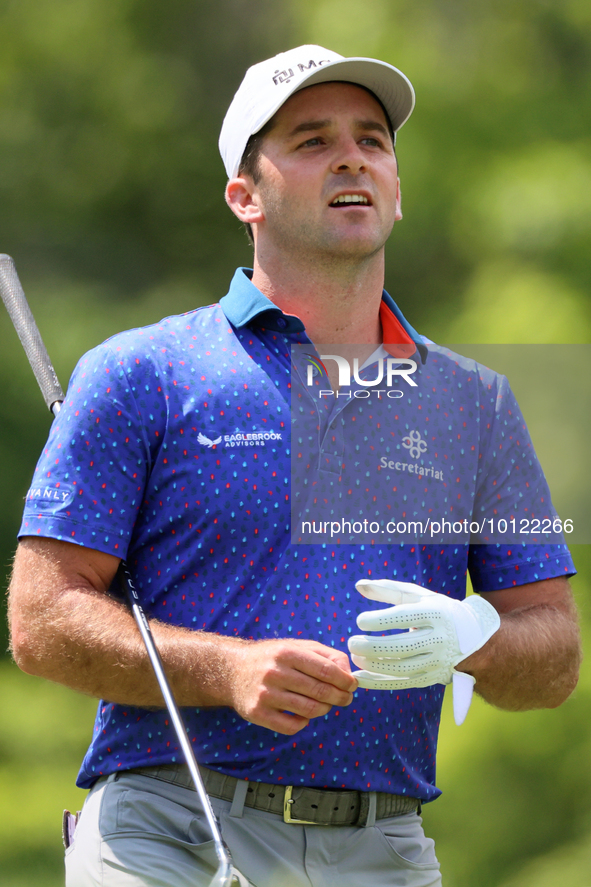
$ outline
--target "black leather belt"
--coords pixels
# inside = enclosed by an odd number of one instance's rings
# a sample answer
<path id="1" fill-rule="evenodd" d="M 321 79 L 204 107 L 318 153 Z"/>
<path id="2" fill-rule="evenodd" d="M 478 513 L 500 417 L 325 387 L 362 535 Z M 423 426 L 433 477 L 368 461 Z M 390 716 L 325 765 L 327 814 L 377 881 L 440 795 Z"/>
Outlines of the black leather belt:
<path id="1" fill-rule="evenodd" d="M 349 790 L 325 789 L 287 785 L 278 785 L 249 781 L 244 802 L 245 806 L 282 816 L 286 823 L 304 825 L 341 826 L 365 826 L 370 808 L 371 793 Z M 400 795 L 376 792 L 375 820 L 421 811 L 421 804 L 418 799 Z M 136 768 L 125 771 L 150 777 L 187 788 L 193 788 L 193 782 L 187 766 L 174 764 L 155 767 Z M 237 784 L 240 780 L 200 766 L 200 770 L 207 793 L 213 797 L 233 801 Z"/>

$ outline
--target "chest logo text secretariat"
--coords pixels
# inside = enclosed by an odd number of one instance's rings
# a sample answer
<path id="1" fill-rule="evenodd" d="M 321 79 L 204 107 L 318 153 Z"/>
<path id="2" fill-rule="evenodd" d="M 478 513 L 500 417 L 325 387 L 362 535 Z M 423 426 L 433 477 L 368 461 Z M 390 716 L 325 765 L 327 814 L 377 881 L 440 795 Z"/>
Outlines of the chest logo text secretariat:
<path id="1" fill-rule="evenodd" d="M 421 477 L 431 477 L 439 480 L 443 480 L 443 471 L 417 464 L 389 459 L 383 455 L 380 460 L 380 467 L 403 472 Z M 420 432 L 413 430 L 402 440 L 402 446 L 409 451 L 410 456 L 417 460 L 428 448 L 427 443 L 421 436 Z"/>

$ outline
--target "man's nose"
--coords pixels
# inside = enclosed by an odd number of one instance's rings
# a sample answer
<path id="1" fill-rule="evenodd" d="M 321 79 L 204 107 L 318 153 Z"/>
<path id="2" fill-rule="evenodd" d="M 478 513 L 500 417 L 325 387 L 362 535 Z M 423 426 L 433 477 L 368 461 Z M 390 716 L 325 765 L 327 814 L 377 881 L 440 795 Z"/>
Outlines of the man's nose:
<path id="1" fill-rule="evenodd" d="M 349 172 L 353 174 L 357 174 L 365 171 L 367 167 L 366 159 L 360 147 L 355 139 L 342 139 L 338 144 L 331 166 L 333 172 L 338 173 Z"/>

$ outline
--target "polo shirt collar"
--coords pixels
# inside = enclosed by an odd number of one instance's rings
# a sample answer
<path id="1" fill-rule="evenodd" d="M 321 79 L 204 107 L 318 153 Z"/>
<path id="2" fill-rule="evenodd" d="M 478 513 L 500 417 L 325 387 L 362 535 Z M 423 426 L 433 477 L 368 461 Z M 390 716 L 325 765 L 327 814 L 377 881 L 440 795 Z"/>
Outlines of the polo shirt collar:
<path id="1" fill-rule="evenodd" d="M 253 270 L 246 268 L 237 268 L 231 283 L 229 291 L 219 302 L 226 317 L 235 327 L 240 328 L 253 323 L 258 326 L 263 326 L 267 329 L 284 333 L 299 332 L 305 332 L 305 326 L 300 319 L 292 315 L 285 314 L 255 287 L 251 281 Z"/>
<path id="2" fill-rule="evenodd" d="M 255 287 L 251 281 L 253 270 L 246 268 L 238 268 L 232 280 L 229 291 L 219 302 L 227 319 L 237 328 L 252 324 L 282 333 L 305 332 L 305 327 L 301 320 L 293 315 L 285 314 Z M 424 364 L 428 350 L 423 339 L 408 322 L 389 294 L 384 289 L 380 309 L 380 316 L 384 337 L 384 348 L 397 356 L 411 356 L 417 348 Z"/>

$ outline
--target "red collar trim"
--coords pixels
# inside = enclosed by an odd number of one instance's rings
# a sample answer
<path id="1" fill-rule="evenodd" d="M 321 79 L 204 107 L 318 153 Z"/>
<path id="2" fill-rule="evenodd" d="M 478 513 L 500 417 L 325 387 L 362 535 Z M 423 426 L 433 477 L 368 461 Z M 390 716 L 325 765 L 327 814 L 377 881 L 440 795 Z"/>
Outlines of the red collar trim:
<path id="1" fill-rule="evenodd" d="M 416 344 L 383 299 L 380 305 L 380 319 L 382 328 L 383 346 L 392 356 L 399 357 L 410 357 L 416 352 L 417 348 Z"/>

